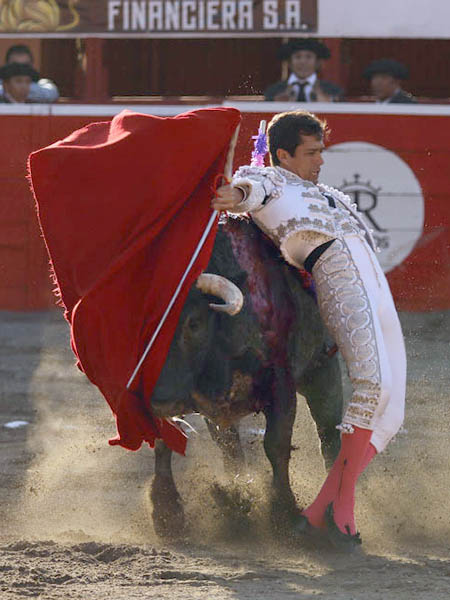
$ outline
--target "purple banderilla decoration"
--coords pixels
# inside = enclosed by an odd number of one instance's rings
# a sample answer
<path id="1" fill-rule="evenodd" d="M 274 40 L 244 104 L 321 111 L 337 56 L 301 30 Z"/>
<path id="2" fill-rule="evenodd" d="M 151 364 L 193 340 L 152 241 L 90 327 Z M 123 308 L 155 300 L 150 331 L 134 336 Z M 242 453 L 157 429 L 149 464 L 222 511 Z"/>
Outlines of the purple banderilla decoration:
<path id="1" fill-rule="evenodd" d="M 255 140 L 254 144 L 254 148 L 252 154 L 251 163 L 250 163 L 252 167 L 264 167 L 264 159 L 266 154 L 268 150 L 267 144 L 266 127 L 266 121 L 262 120 L 259 125 L 258 136 L 252 136 L 252 139 Z"/>

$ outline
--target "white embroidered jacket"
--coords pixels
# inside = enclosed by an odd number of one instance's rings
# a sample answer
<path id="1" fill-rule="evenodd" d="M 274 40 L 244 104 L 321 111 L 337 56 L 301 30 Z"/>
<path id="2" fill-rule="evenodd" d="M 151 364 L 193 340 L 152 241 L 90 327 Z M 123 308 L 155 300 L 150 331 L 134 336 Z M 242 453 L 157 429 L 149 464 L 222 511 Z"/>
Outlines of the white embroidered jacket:
<path id="1" fill-rule="evenodd" d="M 338 190 L 321 184 L 314 184 L 301 178 L 295 174 L 280 167 L 255 167 L 243 166 L 233 175 L 232 186 L 242 186 L 250 190 L 246 198 L 233 212 L 249 212 L 255 222 L 272 240 L 282 250 L 286 241 L 291 235 L 300 231 L 310 231 L 325 235 L 328 239 L 339 238 L 349 234 L 364 235 L 374 251 L 376 247 L 371 232 L 363 221 L 360 214 L 350 198 Z M 330 207 L 324 193 L 335 199 L 336 208 Z"/>

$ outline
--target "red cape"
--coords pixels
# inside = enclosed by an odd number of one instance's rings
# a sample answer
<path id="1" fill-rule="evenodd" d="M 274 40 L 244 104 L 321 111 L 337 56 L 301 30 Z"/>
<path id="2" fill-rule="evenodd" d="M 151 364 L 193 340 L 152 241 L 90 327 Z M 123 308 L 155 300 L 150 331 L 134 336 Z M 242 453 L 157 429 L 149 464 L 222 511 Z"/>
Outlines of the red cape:
<path id="1" fill-rule="evenodd" d="M 136 451 L 145 440 L 153 447 L 156 438 L 161 438 L 174 450 L 184 453 L 186 445 L 185 434 L 169 421 L 154 417 L 151 412 L 150 397 L 166 357 L 184 301 L 192 284 L 208 263 L 216 231 L 214 227 L 188 276 L 176 302 L 129 392 L 126 385 L 161 318 L 186 268 L 212 214 L 210 206 L 215 176 L 223 173 L 232 137 L 240 121 L 240 112 L 230 107 L 192 111 L 169 119 L 124 111 L 108 122 L 95 123 L 75 132 L 65 139 L 30 155 L 30 175 L 40 223 L 50 257 L 59 293 L 71 326 L 72 346 L 81 369 L 101 391 L 116 416 L 118 436 L 111 442 Z"/>

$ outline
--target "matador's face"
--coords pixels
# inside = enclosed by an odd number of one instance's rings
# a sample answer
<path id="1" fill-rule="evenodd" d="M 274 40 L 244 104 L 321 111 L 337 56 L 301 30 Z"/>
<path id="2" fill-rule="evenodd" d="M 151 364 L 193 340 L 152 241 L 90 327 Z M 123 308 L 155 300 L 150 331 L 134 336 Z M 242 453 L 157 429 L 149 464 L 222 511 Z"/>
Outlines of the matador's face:
<path id="1" fill-rule="evenodd" d="M 277 152 L 281 167 L 294 173 L 303 179 L 314 183 L 318 182 L 321 167 L 324 162 L 322 154 L 325 147 L 322 139 L 320 139 L 313 135 L 301 135 L 301 143 L 296 147 L 293 157 L 286 150 L 280 149 Z"/>

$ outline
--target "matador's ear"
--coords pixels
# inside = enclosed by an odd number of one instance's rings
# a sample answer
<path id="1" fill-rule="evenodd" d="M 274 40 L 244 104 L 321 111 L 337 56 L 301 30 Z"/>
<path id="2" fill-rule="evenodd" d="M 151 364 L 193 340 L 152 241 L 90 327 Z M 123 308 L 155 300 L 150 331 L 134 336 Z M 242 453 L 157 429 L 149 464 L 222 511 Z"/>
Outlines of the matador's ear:
<path id="1" fill-rule="evenodd" d="M 290 155 L 288 151 L 282 148 L 278 148 L 276 151 L 276 155 L 282 167 L 289 159 Z"/>

